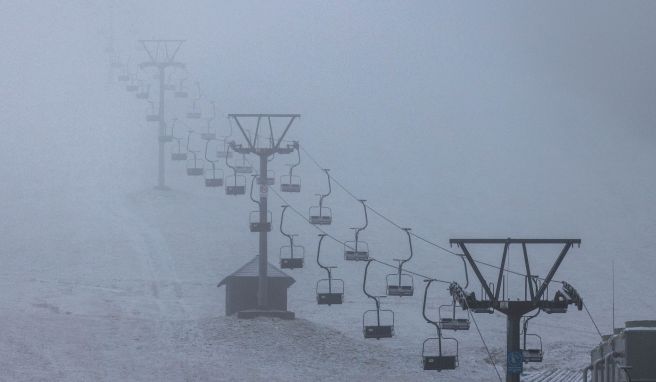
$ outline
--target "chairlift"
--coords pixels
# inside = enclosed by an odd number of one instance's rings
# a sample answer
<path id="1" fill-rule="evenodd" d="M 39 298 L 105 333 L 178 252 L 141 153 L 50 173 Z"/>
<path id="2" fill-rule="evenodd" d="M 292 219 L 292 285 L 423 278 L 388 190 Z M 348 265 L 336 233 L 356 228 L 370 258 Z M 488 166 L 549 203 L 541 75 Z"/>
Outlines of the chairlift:
<path id="1" fill-rule="evenodd" d="M 187 152 L 182 152 L 182 146 L 181 144 L 182 138 L 174 137 L 174 138 L 177 143 L 177 147 L 171 154 L 171 160 L 176 161 L 186 161 L 188 157 Z"/>
<path id="2" fill-rule="evenodd" d="M 200 176 L 204 174 L 204 168 L 202 164 L 202 160 L 198 158 L 199 150 L 191 150 L 189 146 L 190 144 L 190 138 L 194 130 L 189 130 L 188 134 L 187 143 L 187 152 L 192 154 L 192 158 L 187 159 L 187 172 L 186 170 L 188 176 Z"/>
<path id="3" fill-rule="evenodd" d="M 255 183 L 256 176 L 253 176 L 251 182 L 250 197 L 253 202 L 258 206 L 258 210 L 250 212 L 249 217 L 249 226 L 251 232 L 270 232 L 271 230 L 272 215 L 271 211 L 266 211 L 266 222 L 262 223 L 261 221 L 262 219 L 261 214 L 262 206 L 260 201 L 255 199 L 253 195 L 253 191 Z"/>
<path id="4" fill-rule="evenodd" d="M 447 370 L 453 370 L 458 367 L 459 343 L 455 338 L 445 337 L 442 336 L 442 330 L 438 322 L 430 319 L 426 314 L 426 303 L 428 290 L 434 279 L 425 280 L 426 285 L 423 302 L 422 314 L 427 323 L 434 325 L 437 333 L 437 337 L 430 337 L 425 340 L 422 345 L 422 364 L 424 370 L 434 370 L 438 371 Z M 443 347 L 444 339 L 455 343 L 455 354 L 444 354 Z M 429 344 L 434 344 L 437 346 L 426 346 Z"/>
<path id="5" fill-rule="evenodd" d="M 253 173 L 254 170 L 252 166 L 247 159 L 245 154 L 241 154 L 241 162 L 236 164 L 234 168 L 237 173 L 244 174 L 249 174 Z"/>
<path id="6" fill-rule="evenodd" d="M 223 140 L 222 138 L 223 144 L 219 146 L 219 148 L 216 153 L 217 158 L 231 158 L 233 153 L 227 149 L 228 144 L 227 142 L 224 138 Z"/>
<path id="7" fill-rule="evenodd" d="M 323 169 L 328 179 L 328 194 L 316 194 L 320 197 L 319 200 L 319 205 L 317 206 L 310 207 L 309 212 L 309 220 L 310 224 L 317 225 L 330 225 L 332 222 L 332 211 L 329 207 L 324 207 L 323 204 L 324 198 L 331 194 L 331 184 L 330 180 L 329 169 Z"/>
<path id="8" fill-rule="evenodd" d="M 348 241 L 344 243 L 344 259 L 348 261 L 365 261 L 369 260 L 369 250 L 368 245 L 366 242 L 359 240 L 359 236 L 360 232 L 367 228 L 368 224 L 368 219 L 367 208 L 364 200 L 359 200 L 363 207 L 365 219 L 365 223 L 363 227 L 351 227 L 351 229 L 355 231 L 355 241 Z"/>
<path id="9" fill-rule="evenodd" d="M 151 122 L 159 122 L 160 118 L 159 114 L 155 110 L 155 106 L 152 100 L 147 102 L 150 104 L 150 109 L 147 113 L 146 117 L 146 121 Z"/>
<path id="10" fill-rule="evenodd" d="M 216 117 L 216 111 L 215 102 L 212 101 L 213 115 L 211 118 L 207 118 L 206 121 L 207 125 L 206 126 L 206 132 L 201 133 L 201 138 L 204 140 L 212 140 L 216 139 L 216 134 L 211 127 L 211 121 L 215 119 Z"/>
<path id="11" fill-rule="evenodd" d="M 176 88 L 175 84 L 172 83 L 171 80 L 173 73 L 170 73 L 168 76 L 167 81 L 164 85 L 164 90 L 167 91 L 174 91 Z"/>
<path id="12" fill-rule="evenodd" d="M 205 152 L 206 165 L 205 176 L 205 186 L 214 188 L 217 187 L 222 187 L 224 184 L 224 178 L 223 169 L 216 169 L 216 164 L 217 160 L 210 160 L 207 155 L 209 143 L 212 141 L 208 140 L 206 143 Z"/>
<path id="13" fill-rule="evenodd" d="M 193 100 L 192 107 L 192 111 L 188 112 L 186 116 L 187 116 L 188 119 L 200 119 L 202 114 L 200 109 L 197 109 L 198 100 L 202 99 L 201 98 L 201 92 L 199 82 L 195 82 L 198 90 L 198 97 Z"/>
<path id="14" fill-rule="evenodd" d="M 138 84 L 135 83 L 135 79 L 133 75 L 130 80 L 130 83 L 126 85 L 125 89 L 129 92 L 136 92 L 139 88 Z"/>
<path id="15" fill-rule="evenodd" d="M 414 292 L 414 281 L 412 275 L 403 272 L 403 265 L 412 259 L 413 255 L 413 251 L 410 228 L 403 228 L 408 237 L 410 252 L 409 258 L 403 259 L 393 259 L 398 262 L 397 272 L 393 274 L 388 274 L 386 277 L 386 288 L 388 296 L 397 296 L 401 297 L 406 296 L 413 296 Z"/>
<path id="16" fill-rule="evenodd" d="M 304 264 L 305 248 L 294 244 L 294 238 L 297 234 L 288 234 L 283 229 L 284 214 L 289 206 L 283 204 L 282 209 L 280 223 L 280 230 L 281 234 L 287 237 L 289 241 L 289 245 L 283 246 L 280 249 L 280 265 L 282 269 L 292 269 L 303 268 Z"/>
<path id="17" fill-rule="evenodd" d="M 179 80 L 179 84 L 177 89 L 174 93 L 174 97 L 177 98 L 186 98 L 188 97 L 188 93 L 185 89 L 184 91 L 184 84 L 185 78 Z"/>
<path id="18" fill-rule="evenodd" d="M 299 145 L 297 141 L 293 141 L 293 146 L 297 153 L 297 162 L 289 165 L 289 171 L 288 175 L 281 176 L 280 181 L 280 188 L 281 192 L 292 192 L 297 193 L 301 191 L 301 180 L 299 176 L 293 175 L 293 169 L 299 165 L 301 160 L 300 155 Z"/>
<path id="19" fill-rule="evenodd" d="M 233 170 L 233 175 L 228 177 L 226 180 L 225 189 L 227 195 L 245 195 L 246 179 L 243 175 L 238 175 L 236 168 L 229 163 L 228 159 L 231 155 L 227 155 L 225 159 L 226 166 Z M 230 153 L 230 148 L 228 145 L 228 153 Z"/>
<path id="20" fill-rule="evenodd" d="M 395 318 L 393 310 L 381 310 L 380 305 L 380 299 L 387 296 L 374 296 L 368 293 L 366 289 L 366 284 L 368 269 L 373 259 L 368 259 L 365 268 L 363 282 L 363 291 L 366 296 L 374 300 L 376 306 L 376 310 L 368 310 L 363 313 L 363 333 L 365 339 L 369 339 L 374 338 L 378 340 L 381 338 L 391 338 L 394 334 L 394 320 Z M 375 320 L 370 318 L 375 314 Z M 380 323 L 384 321 L 384 325 Z"/>
<path id="21" fill-rule="evenodd" d="M 142 80 L 140 90 L 135 94 L 137 99 L 148 99 L 149 97 L 150 87 L 149 83 L 148 85 L 144 85 Z"/>
<path id="22" fill-rule="evenodd" d="M 273 186 L 275 183 L 275 172 L 272 170 L 267 170 L 267 175 L 265 181 L 267 186 Z M 257 182 L 258 184 L 262 184 L 262 179 L 261 181 L 259 174 L 257 177 Z"/>
<path id="23" fill-rule="evenodd" d="M 531 316 L 527 316 L 523 317 L 523 344 L 522 349 L 523 361 L 526 363 L 539 363 L 543 361 L 543 351 L 542 340 L 540 336 L 536 334 L 531 334 L 527 333 L 528 325 L 528 321 L 538 316 L 540 312 L 539 308 L 536 313 Z M 539 345 L 539 349 L 536 345 L 531 348 L 527 348 L 527 338 L 529 337 L 535 339 L 533 343 Z"/>
<path id="24" fill-rule="evenodd" d="M 318 280 L 315 289 L 318 305 L 337 305 L 343 303 L 344 289 L 344 281 L 341 279 L 334 279 L 332 276 L 332 270 L 337 266 L 324 266 L 320 261 L 321 244 L 326 235 L 327 234 L 322 233 L 318 235 L 320 239 L 318 244 L 316 261 L 320 268 L 324 269 L 327 273 L 327 278 Z"/>
<path id="25" fill-rule="evenodd" d="M 444 330 L 451 330 L 455 331 L 462 330 L 470 330 L 470 321 L 468 317 L 456 317 L 456 302 L 454 298 L 452 304 L 440 305 L 438 309 L 439 321 L 440 327 Z M 447 307 L 451 309 L 451 313 L 448 317 L 442 315 L 442 310 Z"/>

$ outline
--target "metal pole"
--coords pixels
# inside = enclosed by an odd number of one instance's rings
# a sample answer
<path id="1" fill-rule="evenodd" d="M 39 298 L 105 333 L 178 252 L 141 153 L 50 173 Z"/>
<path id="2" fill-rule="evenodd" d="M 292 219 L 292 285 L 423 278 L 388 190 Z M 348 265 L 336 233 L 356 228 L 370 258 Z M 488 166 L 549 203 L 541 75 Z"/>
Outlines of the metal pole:
<path id="1" fill-rule="evenodd" d="M 260 218 L 259 245 L 259 277 L 258 300 L 258 304 L 261 309 L 268 309 L 268 282 L 267 267 L 268 269 L 267 248 L 268 230 L 266 229 L 268 216 L 267 197 L 267 186 L 268 156 L 264 154 L 259 154 L 260 164 L 259 180 L 258 182 L 260 189 Z"/>
<path id="2" fill-rule="evenodd" d="M 165 143 L 162 138 L 166 133 L 166 128 L 164 112 L 165 86 L 165 70 L 164 66 L 158 66 L 159 74 L 159 134 L 158 141 L 159 145 L 158 160 L 158 189 L 167 189 L 165 182 Z"/>
<path id="3" fill-rule="evenodd" d="M 520 352 L 520 324 L 521 314 L 517 314 L 512 312 L 508 312 L 507 317 L 507 352 Z M 520 374 L 511 374 L 507 364 L 506 369 L 506 382 L 520 382 Z"/>

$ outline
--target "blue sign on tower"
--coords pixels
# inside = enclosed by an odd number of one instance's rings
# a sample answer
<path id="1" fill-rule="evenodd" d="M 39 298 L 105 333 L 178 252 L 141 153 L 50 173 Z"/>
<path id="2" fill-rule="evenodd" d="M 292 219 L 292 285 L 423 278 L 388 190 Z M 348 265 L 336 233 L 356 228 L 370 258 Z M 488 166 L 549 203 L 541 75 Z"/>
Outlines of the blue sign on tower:
<path id="1" fill-rule="evenodd" d="M 509 351 L 507 354 L 507 372 L 510 374 L 521 374 L 523 370 L 523 355 L 521 351 Z"/>

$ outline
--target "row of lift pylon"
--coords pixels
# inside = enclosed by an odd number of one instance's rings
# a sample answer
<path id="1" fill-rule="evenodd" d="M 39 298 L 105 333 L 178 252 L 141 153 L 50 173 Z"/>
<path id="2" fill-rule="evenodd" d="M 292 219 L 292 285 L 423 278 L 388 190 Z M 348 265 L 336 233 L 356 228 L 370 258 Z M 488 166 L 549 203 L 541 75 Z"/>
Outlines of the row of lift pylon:
<path id="1" fill-rule="evenodd" d="M 207 119 L 207 131 L 200 133 L 188 129 L 184 150 L 182 144 L 183 138 L 173 136 L 173 131 L 178 121 L 174 119 L 169 133 L 159 137 L 162 142 L 176 142 L 171 157 L 171 161 L 187 161 L 186 173 L 190 176 L 205 176 L 205 187 L 224 187 L 227 195 L 244 195 L 246 191 L 246 179 L 244 174 L 254 174 L 254 169 L 243 154 L 240 159 L 231 164 L 229 160 L 234 156 L 228 139 L 232 134 L 218 138 L 211 130 L 210 125 L 215 116 L 215 111 L 214 116 Z M 370 255 L 368 243 L 360 239 L 360 233 L 369 226 L 366 200 L 359 200 L 363 208 L 365 221 L 362 227 L 350 227 L 354 232 L 354 240 L 344 242 L 344 260 L 349 261 L 366 261 L 362 288 L 365 295 L 374 301 L 375 309 L 364 311 L 362 319 L 363 338 L 370 339 L 390 338 L 394 336 L 395 315 L 391 309 L 381 309 L 380 299 L 388 296 L 407 297 L 414 295 L 414 280 L 412 275 L 403 271 L 403 265 L 413 258 L 412 235 L 409 228 L 403 228 L 408 238 L 410 253 L 406 259 L 393 259 L 398 263 L 397 272 L 386 276 L 386 296 L 372 295 L 366 288 L 368 269 L 374 260 Z M 429 287 L 434 280 L 424 280 L 426 284 L 422 312 L 424 319 L 436 328 L 436 336 L 425 339 L 422 345 L 422 362 L 424 370 L 452 370 L 458 367 L 458 342 L 455 338 L 442 336 L 442 330 L 470 330 L 469 316 L 457 317 L 457 305 L 455 297 L 452 304 L 439 306 L 437 322 L 426 315 L 426 303 Z M 316 298 L 319 305 L 338 305 L 344 302 L 344 280 L 333 277 L 333 270 L 337 267 L 323 265 L 320 260 L 321 244 L 326 234 L 320 234 L 316 260 L 319 267 L 326 271 L 327 277 L 316 282 Z M 279 259 L 282 270 L 304 268 L 305 248 L 294 243 L 295 234 L 288 234 L 283 227 L 285 212 L 289 206 L 284 205 L 281 216 L 280 233 L 289 240 L 289 244 L 281 247 Z M 522 326 L 524 362 L 543 362 L 542 337 L 528 332 L 528 321 L 540 314 L 539 309 L 535 315 L 524 317 Z M 324 169 L 327 178 L 328 192 L 324 194 L 317 194 L 319 201 L 317 206 L 309 207 L 308 222 L 314 225 L 331 225 L 333 220 L 332 210 L 324 205 L 324 201 L 332 192 L 331 178 L 328 169 Z M 290 144 L 297 152 L 297 161 L 289 165 L 289 173 L 280 177 L 280 192 L 297 193 L 301 191 L 300 177 L 292 173 L 301 161 L 298 141 Z M 271 212 L 269 211 L 266 227 L 260 227 L 258 212 L 254 211 L 250 213 L 249 226 L 252 233 L 264 229 L 271 232 Z M 192 150 L 191 145 L 192 134 L 199 134 L 201 139 L 205 141 L 204 163 L 200 156 L 200 150 Z M 224 180 L 223 170 L 216 167 L 222 158 L 234 174 Z M 209 159 L 209 143 L 216 140 L 222 142 L 215 153 L 216 159 Z M 188 119 L 200 119 L 201 115 L 194 104 L 194 109 L 186 115 Z M 270 170 L 264 183 L 272 187 L 277 179 Z M 454 342 L 455 350 L 450 353 L 443 351 L 443 342 Z M 469 309 L 474 313 L 493 313 L 493 309 L 475 307 Z M 259 176 L 252 175 L 250 199 L 255 203 L 260 203 L 251 195 L 255 181 L 259 183 Z M 527 338 L 533 338 L 538 346 L 527 347 Z M 548 313 L 564 313 L 565 309 L 554 308 Z M 447 309 L 451 312 L 447 316 L 442 313 Z M 148 120 L 157 121 L 152 114 Z"/>

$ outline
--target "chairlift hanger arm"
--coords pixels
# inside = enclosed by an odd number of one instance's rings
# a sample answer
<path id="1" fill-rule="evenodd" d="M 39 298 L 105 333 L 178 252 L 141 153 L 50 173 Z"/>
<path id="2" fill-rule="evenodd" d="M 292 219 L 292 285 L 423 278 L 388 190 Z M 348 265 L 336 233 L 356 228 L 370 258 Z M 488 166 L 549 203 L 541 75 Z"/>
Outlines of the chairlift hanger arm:
<path id="1" fill-rule="evenodd" d="M 464 254 L 482 286 L 487 296 L 491 302 L 496 303 L 496 300 L 487 282 L 483 276 L 471 255 L 468 249 L 466 248 L 465 241 L 461 242 L 457 242 L 458 246 L 462 249 Z"/>
<path id="2" fill-rule="evenodd" d="M 495 300 L 498 301 L 499 299 L 501 288 L 506 261 L 508 253 L 509 245 L 510 245 L 507 241 L 504 246 L 501 265 L 499 269 L 499 272 L 498 276 L 496 289 L 495 294 Z"/>
<path id="3" fill-rule="evenodd" d="M 432 320 L 428 317 L 426 313 L 427 297 L 428 291 L 432 282 L 436 280 L 433 279 L 427 279 L 423 281 L 426 282 L 422 307 L 422 314 L 427 323 L 433 324 L 436 328 L 439 340 L 442 336 L 441 329 L 436 321 Z"/>
<path id="4" fill-rule="evenodd" d="M 376 305 L 376 310 L 379 311 L 380 309 L 380 305 L 378 297 L 372 295 L 367 292 L 366 287 L 366 283 L 368 271 L 368 269 L 373 259 L 369 259 L 366 264 L 364 273 L 363 282 L 363 291 L 366 296 L 374 300 Z"/>
<path id="5" fill-rule="evenodd" d="M 533 300 L 534 302 L 538 302 L 544 293 L 557 270 L 570 248 L 571 248 L 573 244 L 570 240 L 570 242 L 566 242 L 556 261 L 547 275 L 539 289 L 536 293 Z M 579 244 L 580 246 L 580 239 Z"/>
<path id="6" fill-rule="evenodd" d="M 293 249 L 293 236 L 285 232 L 283 228 L 283 225 L 285 213 L 289 205 L 283 205 L 282 207 L 283 209 L 281 213 L 280 223 L 280 227 L 279 227 L 281 234 L 285 236 L 289 239 L 290 243 L 290 247 L 292 251 Z"/>
<path id="7" fill-rule="evenodd" d="M 252 175 L 252 179 L 250 191 L 250 197 L 252 201 L 258 205 L 258 207 L 261 207 L 260 201 L 256 200 L 253 196 L 253 193 L 254 183 L 257 176 L 256 175 Z"/>

